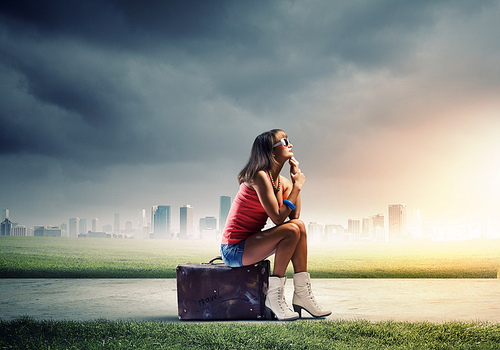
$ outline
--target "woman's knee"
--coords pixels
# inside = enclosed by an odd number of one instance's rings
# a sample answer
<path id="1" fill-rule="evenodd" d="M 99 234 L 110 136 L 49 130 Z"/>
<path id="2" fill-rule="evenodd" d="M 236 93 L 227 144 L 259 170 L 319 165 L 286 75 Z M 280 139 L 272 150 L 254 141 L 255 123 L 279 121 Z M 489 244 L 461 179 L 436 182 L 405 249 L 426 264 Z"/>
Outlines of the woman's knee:
<path id="1" fill-rule="evenodd" d="M 299 226 L 295 223 L 291 222 L 289 222 L 284 225 L 286 225 L 286 229 L 287 237 L 288 238 L 297 242 L 300 238 L 301 234 L 301 230 Z"/>
<path id="2" fill-rule="evenodd" d="M 307 234 L 306 227 L 303 221 L 299 219 L 294 219 L 289 221 L 298 227 L 299 231 L 300 237 L 304 237 L 307 238 Z"/>

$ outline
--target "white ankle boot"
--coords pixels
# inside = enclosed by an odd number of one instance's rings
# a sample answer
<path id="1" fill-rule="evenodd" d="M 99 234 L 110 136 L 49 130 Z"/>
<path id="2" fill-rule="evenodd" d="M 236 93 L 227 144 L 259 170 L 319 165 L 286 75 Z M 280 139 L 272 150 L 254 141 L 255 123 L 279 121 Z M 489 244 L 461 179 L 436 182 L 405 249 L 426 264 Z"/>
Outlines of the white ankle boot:
<path id="1" fill-rule="evenodd" d="M 267 319 L 274 319 L 275 316 L 279 321 L 286 320 L 294 320 L 299 318 L 299 314 L 297 312 L 293 312 L 287 304 L 285 300 L 284 293 L 284 288 L 286 281 L 286 277 L 281 278 L 272 276 L 269 279 L 269 286 L 266 298 L 265 304 L 267 311 Z"/>
<path id="2" fill-rule="evenodd" d="M 331 314 L 331 310 L 323 310 L 319 304 L 318 305 L 316 301 L 311 288 L 310 276 L 308 272 L 302 272 L 293 274 L 293 279 L 295 291 L 294 292 L 292 303 L 294 310 L 300 314 L 301 316 L 303 308 L 310 314 L 315 317 L 325 317 Z"/>

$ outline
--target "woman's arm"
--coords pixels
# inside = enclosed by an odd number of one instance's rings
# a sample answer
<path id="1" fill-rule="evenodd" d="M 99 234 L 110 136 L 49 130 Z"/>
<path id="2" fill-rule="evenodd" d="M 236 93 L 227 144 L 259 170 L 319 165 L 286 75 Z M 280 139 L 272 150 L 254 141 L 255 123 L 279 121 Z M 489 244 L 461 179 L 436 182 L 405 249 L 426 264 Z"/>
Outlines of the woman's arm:
<path id="1" fill-rule="evenodd" d="M 251 185 L 256 192 L 263 207 L 267 214 L 276 225 L 280 225 L 285 221 L 292 211 L 288 206 L 284 205 L 280 207 L 272 186 L 265 171 L 259 171 L 250 185 Z M 305 177 L 299 170 L 298 173 L 294 174 L 292 179 L 293 185 L 286 186 L 289 191 L 288 195 L 286 198 L 295 204 L 299 196 L 302 186 L 305 181 Z M 284 180 L 289 183 L 289 181 L 283 178 L 282 185 Z"/>
<path id="2" fill-rule="evenodd" d="M 289 200 L 295 205 L 295 209 L 291 211 L 291 212 L 288 217 L 291 219 L 297 219 L 300 217 L 301 209 L 301 203 L 300 192 L 295 201 L 289 198 L 290 193 L 293 185 L 291 183 L 288 179 L 282 177 L 283 188 L 284 188 L 283 198 Z"/>
<path id="3" fill-rule="evenodd" d="M 297 219 L 300 217 L 301 209 L 301 201 L 300 194 L 298 195 L 296 200 L 294 201 L 293 201 L 288 198 L 289 196 L 290 191 L 288 189 L 284 190 L 284 198 L 289 200 L 295 205 L 295 209 L 290 213 L 289 218 L 292 219 Z M 292 157 L 289 161 L 290 169 L 290 175 L 293 181 L 294 175 L 298 173 L 301 173 L 299 166 L 299 162 L 294 158 L 296 157 Z M 290 181 L 286 180 L 287 185 L 291 188 L 292 184 L 291 185 Z"/>

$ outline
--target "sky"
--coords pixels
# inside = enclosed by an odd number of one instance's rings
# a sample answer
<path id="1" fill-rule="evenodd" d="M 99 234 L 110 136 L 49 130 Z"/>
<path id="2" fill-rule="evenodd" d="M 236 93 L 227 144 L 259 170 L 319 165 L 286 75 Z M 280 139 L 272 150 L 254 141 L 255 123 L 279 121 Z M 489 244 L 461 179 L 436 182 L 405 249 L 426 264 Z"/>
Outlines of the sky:
<path id="1" fill-rule="evenodd" d="M 220 195 L 235 196 L 238 189 L 236 176 L 248 159 L 252 142 L 259 133 L 278 127 L 286 131 L 294 147 L 294 153 L 307 180 L 301 193 L 303 221 L 347 225 L 347 219 L 387 213 L 389 204 L 405 203 L 410 211 L 420 209 L 422 221 L 436 226 L 478 222 L 481 217 L 489 217 L 498 228 L 500 203 L 500 64 L 500 1 L 445 1 L 306 1 L 140 1 L 97 0 L 79 1 L 19 1 L 0 2 L 0 208 L 10 210 L 11 220 L 27 226 L 67 224 L 70 217 L 99 218 L 102 224 L 113 224 L 113 213 L 119 213 L 122 221 L 138 222 L 138 210 L 162 204 L 172 206 L 172 228 L 178 228 L 179 206 L 193 205 L 195 222 L 202 216 L 217 216 Z M 286 165 L 281 175 L 288 176 Z"/>

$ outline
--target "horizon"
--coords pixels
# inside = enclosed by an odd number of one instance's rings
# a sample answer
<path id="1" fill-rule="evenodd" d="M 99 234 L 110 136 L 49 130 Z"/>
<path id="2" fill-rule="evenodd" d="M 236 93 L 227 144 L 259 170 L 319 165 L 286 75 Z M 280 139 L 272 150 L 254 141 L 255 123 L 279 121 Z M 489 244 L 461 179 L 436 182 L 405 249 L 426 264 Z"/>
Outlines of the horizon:
<path id="1" fill-rule="evenodd" d="M 412 211 L 406 209 L 406 230 L 408 235 L 407 240 L 420 240 L 445 241 L 466 240 L 482 238 L 493 239 L 500 239 L 500 231 L 492 223 L 496 222 L 489 217 L 478 218 L 474 221 L 441 225 L 438 223 L 432 224 L 421 220 L 420 212 L 417 208 Z M 25 225 L 23 222 L 13 219 L 9 210 L 8 217 L 14 223 L 20 225 L 24 225 L 28 230 L 32 230 L 36 227 L 55 227 L 63 229 L 63 225 L 66 225 L 66 235 L 69 231 L 69 221 L 74 218 L 82 219 L 86 220 L 87 231 L 91 233 L 92 220 L 98 219 L 99 229 L 95 232 L 106 232 L 115 234 L 114 229 L 114 215 L 119 214 L 120 233 L 127 234 L 132 238 L 137 232 L 141 230 L 138 225 L 139 220 L 135 220 L 124 219 L 120 213 L 113 213 L 113 218 L 105 222 L 101 217 L 94 217 L 90 218 L 74 216 L 69 218 L 64 222 L 56 224 Z M 320 225 L 322 230 L 326 231 L 326 226 L 335 226 L 340 225 L 344 229 L 346 234 L 350 234 L 348 231 L 348 223 L 350 220 L 359 221 L 359 228 L 360 234 L 364 229 L 363 224 L 364 219 L 374 216 L 382 215 L 384 219 L 384 225 L 383 229 L 385 238 L 381 240 L 375 238 L 375 231 L 371 232 L 371 237 L 367 241 L 381 241 L 390 242 L 389 234 L 388 213 L 384 212 L 381 212 L 365 216 L 346 218 L 344 222 L 334 222 L 304 221 L 308 228 L 309 236 L 312 243 L 316 238 L 312 238 L 313 233 L 309 228 L 313 225 Z M 202 239 L 199 224 L 200 220 L 206 218 L 216 218 L 216 232 L 220 232 L 219 211 L 215 215 L 199 216 L 193 215 L 193 225 L 194 239 Z M 175 222 L 177 226 L 172 225 L 170 229 L 171 237 L 173 240 L 180 230 L 179 220 L 172 220 L 174 218 L 179 219 L 179 215 L 173 215 L 173 208 L 167 204 L 171 211 L 171 224 Z M 151 211 L 146 210 L 146 222 L 151 234 Z M 131 222 L 132 233 L 127 233 L 125 229 L 127 222 Z M 365 241 L 367 238 L 357 238 L 349 237 L 353 241 Z M 104 230 L 104 226 L 108 226 L 113 227 L 111 231 Z M 415 211 L 418 211 L 418 222 L 415 222 Z M 1 216 L 7 215 L 4 208 Z M 138 217 L 138 213 L 144 209 L 138 209 L 136 213 Z M 486 227 L 483 227 L 485 219 L 487 223 Z M 193 214 L 196 213 L 195 208 L 191 206 L 193 209 Z M 273 224 L 268 221 L 268 225 Z"/>

